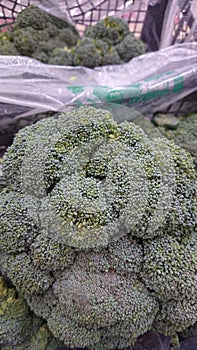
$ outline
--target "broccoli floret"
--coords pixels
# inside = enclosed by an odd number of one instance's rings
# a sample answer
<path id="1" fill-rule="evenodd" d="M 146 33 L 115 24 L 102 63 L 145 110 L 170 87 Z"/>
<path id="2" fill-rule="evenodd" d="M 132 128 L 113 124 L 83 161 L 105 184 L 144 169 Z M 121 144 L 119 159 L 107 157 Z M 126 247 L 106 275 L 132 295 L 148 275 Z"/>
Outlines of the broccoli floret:
<path id="1" fill-rule="evenodd" d="M 156 294 L 158 298 L 164 301 L 187 297 L 188 294 L 195 295 L 195 290 L 196 286 L 195 277 L 197 262 L 197 242 L 196 237 L 193 237 L 184 241 L 169 236 L 156 239 L 152 242 L 147 241 L 144 245 L 144 263 L 143 267 L 142 278 L 146 285 Z"/>
<path id="2" fill-rule="evenodd" d="M 49 14 L 45 11 L 32 5 L 28 6 L 24 9 L 18 14 L 17 19 L 14 25 L 14 29 L 19 29 L 29 27 L 35 28 L 33 29 L 38 30 L 42 30 L 51 31 L 51 34 L 57 35 L 56 34 L 56 29 L 65 29 L 70 28 L 75 35 L 80 36 L 75 28 L 75 27 L 61 19 L 58 18 L 50 14 Z M 55 34 L 54 33 L 55 30 Z"/>
<path id="3" fill-rule="evenodd" d="M 122 63 L 119 55 L 115 47 L 109 47 L 109 48 L 104 54 L 102 58 L 102 66 L 109 65 L 113 65 Z"/>
<path id="4" fill-rule="evenodd" d="M 27 305 L 23 297 L 18 293 L 16 291 L 13 286 L 9 285 L 4 278 L 0 275 L 0 345 L 2 350 L 13 350 L 11 349 L 20 350 L 36 350 L 54 350 L 59 348 L 60 342 L 54 338 L 48 329 L 45 322 L 40 318 L 36 317 Z"/>
<path id="5" fill-rule="evenodd" d="M 66 47 L 67 44 L 68 47 L 72 47 L 76 45 L 79 38 L 78 34 L 77 36 L 76 33 L 70 28 L 66 28 L 59 31 L 59 39 L 63 41 Z"/>
<path id="6" fill-rule="evenodd" d="M 14 192 L 6 193 L 5 191 L 0 198 L 0 215 L 1 219 L 0 226 L 0 243 L 2 250 L 7 252 L 16 253 L 25 251 L 27 246 L 32 243 L 38 233 L 37 220 L 36 216 L 39 207 L 37 202 L 35 205 L 35 199 L 19 194 L 16 199 Z M 35 206 L 34 210 L 31 209 Z M 14 229 L 14 235 L 12 234 Z"/>
<path id="7" fill-rule="evenodd" d="M 72 66 L 73 64 L 73 54 L 72 49 L 71 51 L 68 47 L 65 47 L 61 48 L 57 48 L 52 51 L 49 61 L 49 64 L 59 65 Z"/>
<path id="8" fill-rule="evenodd" d="M 39 45 L 39 40 L 44 41 L 49 39 L 49 37 L 47 33 L 43 31 L 38 31 L 31 27 L 27 27 L 23 28 L 14 30 L 14 44 L 19 52 L 23 55 L 29 56 L 31 57 L 33 53 L 37 49 Z"/>
<path id="9" fill-rule="evenodd" d="M 196 114 L 184 117 L 177 117 L 177 123 L 176 128 L 172 130 L 169 126 L 159 127 L 160 132 L 169 139 L 172 140 L 178 145 L 184 148 L 191 153 L 191 154 L 194 158 L 194 162 L 197 168 L 197 116 Z M 166 118 L 164 114 L 163 119 Z M 154 118 L 153 121 L 154 123 Z"/>
<path id="10" fill-rule="evenodd" d="M 18 15 L 16 22 L 13 27 L 13 41 L 16 48 L 21 55 L 25 55 L 31 57 L 41 60 L 43 62 L 48 63 L 49 59 L 53 50 L 57 48 L 62 48 L 66 46 L 70 47 L 76 45 L 79 35 L 76 29 L 71 25 L 33 6 L 29 6 Z"/>
<path id="11" fill-rule="evenodd" d="M 13 42 L 13 36 L 11 32 L 7 32 L 3 33 L 0 33 L 0 55 L 18 55 L 18 52 Z"/>
<path id="12" fill-rule="evenodd" d="M 149 138 L 140 127 L 133 123 L 125 122 L 117 124 L 110 112 L 90 106 L 84 106 L 75 110 L 62 113 L 54 117 L 45 119 L 20 131 L 4 156 L 3 170 L 8 186 L 7 191 L 0 194 L 1 201 L 0 262 L 2 271 L 22 294 L 30 307 L 36 315 L 44 318 L 52 334 L 71 347 L 86 347 L 91 350 L 122 348 L 132 345 L 138 336 L 148 331 L 151 327 L 169 335 L 193 325 L 197 320 L 195 293 L 196 243 L 196 174 L 191 155 L 164 137 Z M 6 235 L 9 241 L 4 242 Z"/>
<path id="13" fill-rule="evenodd" d="M 86 39 L 79 41 L 77 45 L 73 50 L 73 61 L 74 65 L 79 66 L 87 66 L 85 67 L 93 68 L 102 64 L 102 54 L 100 49 L 96 47 L 94 40 L 89 39 Z"/>
<path id="14" fill-rule="evenodd" d="M 49 240 L 48 235 L 43 233 L 38 236 L 34 241 L 30 247 L 32 254 L 32 259 L 34 264 L 43 269 L 52 270 L 59 270 L 71 266 L 75 258 L 75 251 L 71 248 L 59 242 L 53 237 Z"/>
<path id="15" fill-rule="evenodd" d="M 37 50 L 39 52 L 44 53 L 48 56 L 48 60 L 51 56 L 53 51 L 57 48 L 63 48 L 65 45 L 66 44 L 62 41 L 57 37 L 58 38 L 51 38 L 47 41 L 40 41 L 38 45 Z"/>
<path id="16" fill-rule="evenodd" d="M 106 42 L 111 46 L 117 44 L 129 33 L 129 29 L 128 25 L 126 21 L 120 18 L 109 16 L 102 20 L 98 21 L 96 25 L 87 28 L 84 35 L 89 38 L 94 39 L 100 39 Z"/>
<path id="17" fill-rule="evenodd" d="M 33 29 L 37 30 L 44 30 L 47 26 L 48 22 L 50 22 L 50 16 L 46 13 L 48 12 L 43 11 L 36 7 L 32 6 L 29 6 L 24 9 L 18 14 L 16 23 L 14 25 L 14 29 L 19 29 L 29 27 L 35 28 Z"/>
<path id="18" fill-rule="evenodd" d="M 48 57 L 47 53 L 39 51 L 39 49 L 37 52 L 37 50 L 31 54 L 31 57 L 40 61 L 44 63 L 49 63 L 49 55 Z"/>
<path id="19" fill-rule="evenodd" d="M 0 257 L 1 269 L 2 273 L 8 275 L 13 283 L 17 290 L 23 293 L 27 293 L 32 294 L 40 293 L 47 290 L 53 282 L 53 278 L 48 271 L 44 271 L 33 264 L 30 254 L 26 253 L 19 253 L 18 255 L 12 254 L 8 254 L 2 253 Z"/>
<path id="20" fill-rule="evenodd" d="M 121 61 L 119 55 L 116 50 L 113 46 L 109 46 L 106 42 L 98 39 L 94 39 L 86 38 L 85 39 L 78 42 L 77 47 L 73 48 L 74 56 L 74 60 L 73 58 L 74 65 L 85 66 L 91 68 L 93 68 L 97 66 L 101 66 L 113 64 L 117 64 L 121 63 Z"/>
<path id="21" fill-rule="evenodd" d="M 63 313 L 58 307 L 54 308 L 48 320 L 49 329 L 54 333 L 56 337 L 63 340 L 67 345 L 68 343 L 73 347 L 82 347 L 86 346 L 91 349 L 98 346 L 102 342 L 102 349 L 111 349 L 118 346 L 122 348 L 132 344 L 138 335 L 149 329 L 158 309 L 157 301 L 150 295 L 141 283 L 126 276 L 119 276 L 116 272 L 94 273 L 86 272 L 78 267 L 78 260 L 67 273 L 66 270 L 57 280 L 53 287 L 54 293 L 61 302 Z M 64 322 L 66 318 L 69 322 Z"/>
<path id="22" fill-rule="evenodd" d="M 123 62 L 127 62 L 131 60 L 133 58 L 140 55 L 145 53 L 145 48 L 144 43 L 140 40 L 134 37 L 132 33 L 129 33 L 128 35 L 124 37 L 122 41 L 117 45 L 115 47 L 120 57 Z"/>

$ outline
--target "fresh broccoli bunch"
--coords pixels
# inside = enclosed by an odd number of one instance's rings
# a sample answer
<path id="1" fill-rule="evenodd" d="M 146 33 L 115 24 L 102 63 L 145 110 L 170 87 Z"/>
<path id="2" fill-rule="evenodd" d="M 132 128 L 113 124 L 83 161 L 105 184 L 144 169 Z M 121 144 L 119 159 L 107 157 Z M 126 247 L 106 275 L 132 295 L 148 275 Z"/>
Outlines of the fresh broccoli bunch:
<path id="1" fill-rule="evenodd" d="M 85 66 L 91 68 L 101 66 L 119 64 L 127 62 L 133 58 L 142 54 L 145 53 L 145 48 L 142 41 L 134 37 L 132 33 L 129 30 L 128 24 L 122 19 L 114 17 L 108 17 L 100 21 L 95 25 L 86 29 L 83 39 L 77 41 L 76 46 L 72 47 L 68 53 L 68 48 L 55 50 L 52 52 L 52 56 L 50 62 L 52 64 L 71 64 L 75 66 Z"/>
<path id="2" fill-rule="evenodd" d="M 79 38 L 79 35 L 77 31 L 74 27 L 62 20 L 57 18 L 34 6 L 28 6 L 18 15 L 14 25 L 12 34 L 9 38 L 8 43 L 0 48 L 0 54 L 13 55 L 20 54 L 38 59 L 43 62 L 48 63 L 52 51 L 57 48 L 70 47 L 75 46 Z M 5 34 L 1 34 L 4 41 Z"/>
<path id="3" fill-rule="evenodd" d="M 137 337 L 152 328 L 169 335 L 183 330 L 197 322 L 197 309 L 195 275 L 197 262 L 196 211 L 196 176 L 191 155 L 172 142 L 161 137 L 149 138 L 139 126 L 128 122 L 117 124 L 110 112 L 90 106 L 85 106 L 41 121 L 20 131 L 4 157 L 3 171 L 7 181 L 8 189 L 0 194 L 0 262 L 2 273 L 8 277 L 16 288 L 23 296 L 36 315 L 45 319 L 52 334 L 70 347 L 85 347 L 91 350 L 110 350 L 116 348 L 123 349 L 133 344 Z"/>
<path id="4" fill-rule="evenodd" d="M 73 62 L 75 66 L 85 66 L 91 68 L 93 68 L 97 66 L 101 66 L 113 64 L 118 64 L 122 63 L 119 55 L 116 49 L 115 48 L 104 41 L 99 39 L 84 38 L 84 39 L 79 41 L 77 45 L 73 49 Z"/>
<path id="5" fill-rule="evenodd" d="M 108 45 L 108 49 L 104 51 L 107 52 L 106 57 L 109 57 L 110 50 L 111 52 L 109 63 L 104 58 L 102 65 L 113 64 L 117 64 L 127 62 L 133 58 L 140 55 L 145 53 L 145 47 L 143 43 L 140 39 L 135 38 L 133 34 L 129 31 L 129 27 L 125 20 L 111 16 L 99 21 L 96 25 L 87 28 L 85 32 L 85 38 L 89 38 L 93 40 L 99 40 L 103 42 Z M 114 56 L 114 62 L 112 57 Z"/>
<path id="6" fill-rule="evenodd" d="M 142 41 L 134 37 L 129 30 L 129 26 L 123 19 L 114 17 L 108 17 L 100 21 L 94 26 L 87 28 L 83 39 L 80 39 L 79 35 L 76 29 L 69 24 L 45 12 L 38 8 L 31 5 L 24 9 L 18 16 L 16 22 L 13 27 L 13 33 L 5 34 L 0 33 L 0 54 L 5 55 L 23 55 L 35 58 L 43 62 L 57 65 L 80 66 L 85 66 L 91 68 L 108 65 L 119 64 L 126 62 L 139 55 L 145 53 L 145 48 Z"/>
<path id="7" fill-rule="evenodd" d="M 0 278 L 0 344 L 1 350 L 25 350 L 52 350 L 59 349 L 61 343 L 53 337 L 46 324 L 41 318 L 35 316 L 29 308 L 26 303 L 24 299 L 1 275 Z"/>
<path id="8" fill-rule="evenodd" d="M 175 128 L 173 128 L 169 125 L 164 125 L 159 127 L 160 132 L 169 139 L 172 140 L 178 145 L 184 148 L 191 153 L 194 158 L 194 162 L 197 168 L 197 114 L 181 117 L 177 117 L 177 124 Z M 160 120 L 161 122 L 165 120 L 166 116 L 164 115 L 160 115 Z"/>

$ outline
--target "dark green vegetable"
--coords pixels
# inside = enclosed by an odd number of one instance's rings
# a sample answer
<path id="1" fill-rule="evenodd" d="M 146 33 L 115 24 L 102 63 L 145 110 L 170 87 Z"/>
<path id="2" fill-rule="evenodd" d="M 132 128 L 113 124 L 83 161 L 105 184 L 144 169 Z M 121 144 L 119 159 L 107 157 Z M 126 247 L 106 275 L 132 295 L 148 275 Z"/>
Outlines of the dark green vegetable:
<path id="1" fill-rule="evenodd" d="M 29 6 L 18 14 L 17 19 L 13 27 L 13 32 L 9 34 L 0 33 L 0 44 L 2 40 L 4 45 L 0 45 L 0 54 L 15 55 L 24 55 L 38 59 L 45 63 L 48 63 L 53 50 L 57 48 L 62 48 L 66 46 L 70 47 L 76 45 L 79 38 L 79 35 L 76 29 L 68 23 L 47 13 L 40 9 L 33 6 Z M 5 38 L 7 39 L 5 44 Z"/>
<path id="2" fill-rule="evenodd" d="M 129 34 L 125 36 L 121 42 L 115 46 L 116 49 L 120 57 L 123 62 L 127 62 L 131 60 L 133 58 L 145 53 L 145 47 L 144 43 L 140 40 L 134 37 L 133 37 L 132 33 L 129 33 Z"/>
<path id="3" fill-rule="evenodd" d="M 53 337 L 46 324 L 41 318 L 35 316 L 29 308 L 21 294 L 16 291 L 13 286 L 9 285 L 8 281 L 1 276 L 0 277 L 0 344 L 1 350 L 25 350 L 58 350 L 61 344 L 58 340 Z"/>
<path id="4" fill-rule="evenodd" d="M 102 40 L 106 42 L 111 46 L 112 46 L 121 42 L 125 36 L 129 33 L 129 29 L 128 25 L 126 21 L 120 18 L 112 17 L 114 16 L 110 16 L 106 18 L 97 22 L 97 24 L 91 27 L 88 27 L 85 33 L 85 36 L 92 39 L 98 39 Z"/>
<path id="5" fill-rule="evenodd" d="M 92 68 L 99 66 L 111 65 L 124 63 L 137 56 L 145 53 L 144 45 L 140 40 L 135 38 L 129 30 L 128 24 L 123 19 L 114 17 L 108 17 L 100 21 L 94 26 L 87 29 L 82 39 L 76 29 L 68 23 L 45 12 L 40 9 L 33 6 L 28 6 L 19 14 L 13 27 L 13 33 L 10 33 L 6 38 L 4 33 L 0 39 L 3 43 L 0 47 L 0 54 L 13 55 L 23 55 L 35 58 L 42 62 L 56 65 L 81 66 Z"/>
<path id="6" fill-rule="evenodd" d="M 197 168 L 197 114 L 187 116 L 183 117 L 177 117 L 177 125 L 173 129 L 167 125 L 162 127 L 159 127 L 159 129 L 163 135 L 165 135 L 168 139 L 172 140 L 178 145 L 184 148 L 191 153 L 191 154 L 194 158 L 194 162 Z M 165 116 L 164 114 L 162 119 L 162 114 L 160 120 L 165 120 Z M 154 124 L 155 122 L 155 117 L 153 120 Z"/>
<path id="7" fill-rule="evenodd" d="M 162 333 L 172 335 L 189 327 L 197 322 L 197 308 L 195 279 L 197 258 L 196 218 L 197 214 L 196 191 L 196 175 L 191 155 L 166 138 L 158 137 L 149 138 L 138 125 L 127 122 L 116 124 L 110 112 L 89 106 L 85 106 L 73 111 L 63 113 L 56 117 L 48 118 L 20 131 L 16 136 L 13 144 L 4 156 L 3 169 L 9 189 L 0 194 L 0 264 L 2 273 L 6 274 L 37 316 L 44 318 L 52 334 L 70 347 L 86 347 L 91 350 L 110 350 L 116 348 L 125 348 L 132 345 L 138 336 L 153 328 Z"/>

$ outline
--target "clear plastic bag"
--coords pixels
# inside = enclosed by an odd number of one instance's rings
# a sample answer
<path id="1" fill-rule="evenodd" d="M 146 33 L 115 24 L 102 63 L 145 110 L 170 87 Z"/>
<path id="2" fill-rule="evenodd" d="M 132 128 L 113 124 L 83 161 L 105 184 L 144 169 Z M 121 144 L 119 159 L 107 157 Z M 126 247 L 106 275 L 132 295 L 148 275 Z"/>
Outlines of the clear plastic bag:
<path id="1" fill-rule="evenodd" d="M 92 69 L 81 67 L 71 67 L 47 65 L 30 58 L 18 56 L 0 56 L 0 103 L 13 105 L 15 117 L 23 115 L 20 110 L 17 114 L 17 106 L 24 106 L 25 116 L 46 111 L 62 111 L 66 106 L 71 104 L 104 103 L 117 103 L 122 104 L 136 108 L 140 112 L 147 114 L 163 110 L 175 102 L 197 90 L 197 43 L 187 43 L 169 47 L 159 51 L 143 55 L 136 58 L 125 64 L 99 67 Z M 27 107 L 30 108 L 27 112 Z"/>

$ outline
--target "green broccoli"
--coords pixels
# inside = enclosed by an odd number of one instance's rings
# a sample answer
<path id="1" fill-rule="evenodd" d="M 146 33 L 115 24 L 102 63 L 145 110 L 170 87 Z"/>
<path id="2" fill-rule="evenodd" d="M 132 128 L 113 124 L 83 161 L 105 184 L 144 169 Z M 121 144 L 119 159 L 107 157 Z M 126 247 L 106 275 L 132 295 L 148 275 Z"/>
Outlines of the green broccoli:
<path id="1" fill-rule="evenodd" d="M 48 13 L 36 7 L 32 6 L 29 6 L 24 9 L 18 14 L 16 23 L 14 25 L 14 29 L 19 29 L 29 27 L 31 27 L 36 30 L 44 30 L 47 26 L 48 22 L 50 22 L 50 17 Z"/>
<path id="2" fill-rule="evenodd" d="M 49 58 L 47 54 L 47 53 L 39 51 L 40 50 L 37 50 L 31 54 L 31 57 L 40 61 L 44 63 L 49 63 Z"/>
<path id="3" fill-rule="evenodd" d="M 5 32 L 1 33 L 0 34 L 0 55 L 18 55 L 18 52 L 13 42 L 13 36 L 11 32 Z"/>
<path id="4" fill-rule="evenodd" d="M 57 48 L 53 50 L 50 56 L 49 60 L 49 64 L 59 65 L 72 66 L 73 64 L 73 54 L 72 50 L 65 46 L 66 47 L 61 48 Z"/>
<path id="5" fill-rule="evenodd" d="M 35 28 L 33 29 L 38 30 L 44 30 L 48 31 L 48 27 L 50 30 L 54 29 L 56 32 L 56 27 L 58 29 L 65 29 L 70 28 L 74 34 L 78 36 L 78 33 L 74 26 L 50 14 L 49 14 L 45 11 L 32 5 L 31 5 L 29 6 L 28 6 L 24 9 L 18 14 L 17 19 L 14 25 L 14 29 L 19 29 L 29 27 Z"/>
<path id="6" fill-rule="evenodd" d="M 101 48 L 96 46 L 94 40 L 90 39 L 83 39 L 85 40 L 80 40 L 73 50 L 73 62 L 75 66 L 85 66 L 91 68 L 93 68 L 102 64 L 102 52 L 103 52 Z"/>
<path id="7" fill-rule="evenodd" d="M 75 27 L 61 19 L 55 17 L 38 8 L 31 5 L 20 12 L 13 27 L 13 33 L 9 33 L 9 38 L 5 38 L 5 34 L 2 35 L 2 41 L 0 35 L 0 42 L 4 41 L 0 48 L 0 54 L 17 55 L 23 55 L 37 59 L 42 62 L 59 65 L 80 66 L 85 66 L 91 68 L 108 65 L 120 64 L 128 61 L 134 57 L 144 53 L 144 47 L 142 42 L 134 37 L 130 31 L 128 25 L 122 18 L 108 17 L 98 22 L 95 26 L 87 28 L 83 39 L 81 39 Z"/>
<path id="8" fill-rule="evenodd" d="M 113 47 L 113 46 L 109 48 L 104 54 L 102 58 L 102 66 L 109 65 L 113 65 L 122 63 L 119 55 L 115 47 Z"/>
<path id="9" fill-rule="evenodd" d="M 65 43 L 68 47 L 72 47 L 76 45 L 79 38 L 73 30 L 74 29 L 68 28 L 66 28 L 59 31 L 59 39 Z"/>
<path id="10" fill-rule="evenodd" d="M 87 28 L 84 35 L 89 38 L 94 39 L 100 39 L 106 42 L 111 46 L 112 44 L 112 46 L 121 42 L 124 37 L 129 33 L 129 28 L 127 23 L 124 19 L 118 18 L 111 16 L 109 16 L 104 19 L 99 21 L 96 25 Z"/>
<path id="11" fill-rule="evenodd" d="M 47 33 L 43 31 L 38 31 L 31 27 L 25 27 L 27 28 L 23 28 L 14 30 L 14 37 L 13 41 L 16 48 L 20 54 L 28 56 L 32 57 L 31 56 L 36 49 L 37 51 L 39 40 L 44 41 L 49 39 L 49 37 Z"/>
<path id="12" fill-rule="evenodd" d="M 48 57 L 48 61 L 49 60 L 53 52 L 56 48 L 63 48 L 65 45 L 65 43 L 57 38 L 53 38 L 53 37 L 46 41 L 41 40 L 38 44 L 37 52 L 45 53 Z"/>
<path id="13" fill-rule="evenodd" d="M 172 140 L 178 145 L 184 148 L 191 153 L 191 154 L 194 158 L 194 162 L 197 168 L 197 114 L 187 116 L 183 117 L 177 117 L 176 120 L 177 120 L 176 127 L 172 129 L 170 126 L 166 125 L 162 126 L 158 125 L 159 127 L 160 132 L 169 139 Z M 162 121 L 165 121 L 166 117 L 165 115 L 159 115 L 160 119 L 159 125 Z M 156 124 L 157 122 L 157 117 L 153 118 L 153 122 Z"/>
<path id="14" fill-rule="evenodd" d="M 110 46 L 104 41 L 98 39 L 94 39 L 86 38 L 80 41 L 79 41 L 77 45 L 72 49 L 73 51 L 73 59 L 74 65 L 79 66 L 85 66 L 91 68 L 93 68 L 97 66 L 101 66 L 113 64 L 120 64 L 121 62 L 119 55 L 115 48 L 116 47 Z"/>
<path id="15" fill-rule="evenodd" d="M 52 350 L 59 349 L 60 343 L 57 339 L 54 338 L 48 329 L 45 322 L 40 318 L 36 317 L 27 305 L 24 299 L 10 284 L 7 280 L 0 275 L 0 346 L 2 350 L 25 350 Z"/>
<path id="16" fill-rule="evenodd" d="M 122 61 L 127 62 L 131 60 L 133 58 L 140 55 L 145 53 L 145 47 L 144 43 L 140 40 L 134 37 L 132 33 L 130 33 L 126 36 L 125 36 L 121 42 L 115 46 L 116 49 Z"/>
<path id="17" fill-rule="evenodd" d="M 52 334 L 69 347 L 85 347 L 91 350 L 110 350 L 116 348 L 125 348 L 132 345 L 138 337 L 152 328 L 169 335 L 182 331 L 197 322 L 197 310 L 195 276 L 197 239 L 195 234 L 197 218 L 196 187 L 196 173 L 191 155 L 172 142 L 162 137 L 149 138 L 139 126 L 133 123 L 125 122 L 117 124 L 109 111 L 88 106 L 84 106 L 43 120 L 20 131 L 16 136 L 12 145 L 5 154 L 3 162 L 3 172 L 7 182 L 7 190 L 0 193 L 0 264 L 2 273 L 8 277 L 16 288 L 21 293 L 36 316 L 44 318 Z"/>
<path id="18" fill-rule="evenodd" d="M 21 55 L 25 55 L 31 57 L 41 60 L 43 62 L 48 63 L 49 59 L 53 50 L 57 48 L 62 48 L 66 46 L 70 47 L 76 45 L 79 35 L 76 29 L 71 25 L 62 20 L 51 15 L 40 9 L 33 6 L 28 6 L 19 14 L 13 27 L 13 42 L 16 48 Z"/>

